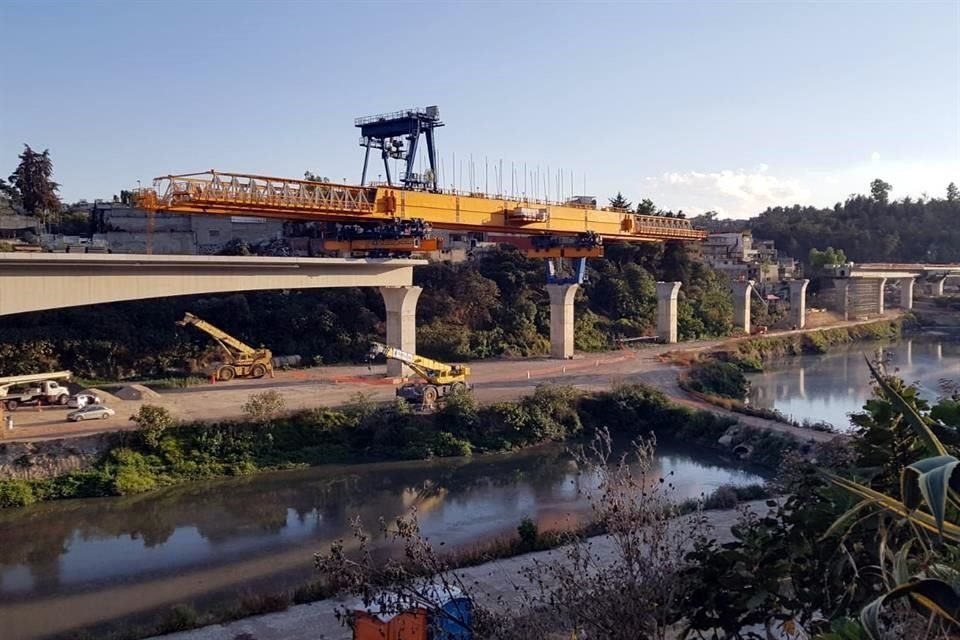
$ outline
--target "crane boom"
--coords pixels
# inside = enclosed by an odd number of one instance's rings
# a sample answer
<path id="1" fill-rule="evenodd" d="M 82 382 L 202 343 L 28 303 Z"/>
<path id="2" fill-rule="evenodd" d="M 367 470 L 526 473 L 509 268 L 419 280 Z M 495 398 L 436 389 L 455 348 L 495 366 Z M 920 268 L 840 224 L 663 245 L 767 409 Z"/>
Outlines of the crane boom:
<path id="1" fill-rule="evenodd" d="M 176 322 L 180 326 L 192 325 L 203 331 L 212 337 L 227 351 L 237 355 L 253 355 L 257 350 L 230 335 L 211 324 L 203 320 L 191 313 L 186 312 L 183 320 Z"/>
<path id="2" fill-rule="evenodd" d="M 563 203 L 472 193 L 426 191 L 378 186 L 356 186 L 210 170 L 202 173 L 164 176 L 155 179 L 154 188 L 140 189 L 137 198 L 138 205 L 150 211 L 194 214 L 237 215 L 349 223 L 420 219 L 439 229 L 531 235 L 577 236 L 591 232 L 604 239 L 638 242 L 657 242 L 667 240 L 703 240 L 707 232 L 693 228 L 688 219 L 643 215 L 573 202 Z"/>
<path id="3" fill-rule="evenodd" d="M 60 371 L 40 374 L 30 374 L 4 377 L 0 377 L 0 396 L 5 395 L 9 387 L 18 385 L 22 385 L 51 380 L 70 380 L 72 376 L 72 371 Z"/>

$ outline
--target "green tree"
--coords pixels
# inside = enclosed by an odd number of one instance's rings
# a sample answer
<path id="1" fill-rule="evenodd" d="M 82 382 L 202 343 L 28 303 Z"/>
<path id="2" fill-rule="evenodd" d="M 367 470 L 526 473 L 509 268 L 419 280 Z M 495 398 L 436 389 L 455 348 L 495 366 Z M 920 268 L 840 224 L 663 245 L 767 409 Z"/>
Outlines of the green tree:
<path id="1" fill-rule="evenodd" d="M 621 210 L 629 211 L 632 207 L 632 203 L 625 198 L 619 191 L 615 197 L 609 199 L 609 206 L 614 209 Z"/>
<path id="2" fill-rule="evenodd" d="M 46 218 L 52 213 L 58 212 L 60 207 L 60 200 L 57 194 L 59 184 L 52 180 L 53 167 L 49 152 L 46 148 L 41 154 L 36 152 L 28 145 L 24 145 L 25 149 L 19 156 L 20 163 L 8 179 L 10 184 L 4 189 L 28 214 Z"/>
<path id="3" fill-rule="evenodd" d="M 153 405 L 142 405 L 135 415 L 131 416 L 130 420 L 136 423 L 140 434 L 146 446 L 152 449 L 159 447 L 160 442 L 166 430 L 174 425 L 174 419 L 166 408 Z"/>
<path id="4" fill-rule="evenodd" d="M 946 198 L 948 202 L 955 202 L 960 200 L 960 190 L 954 182 L 950 182 L 946 189 Z"/>
<path id="5" fill-rule="evenodd" d="M 887 204 L 889 196 L 889 193 L 892 189 L 892 185 L 879 178 L 874 180 L 870 184 L 872 198 L 877 202 L 883 204 Z"/>
<path id="6" fill-rule="evenodd" d="M 331 178 L 324 176 L 320 176 L 308 170 L 304 172 L 304 180 L 308 181 L 329 183 Z"/>
<path id="7" fill-rule="evenodd" d="M 641 215 L 658 215 L 659 212 L 657 207 L 655 205 L 649 198 L 645 198 L 637 205 L 636 212 Z"/>
<path id="8" fill-rule="evenodd" d="M 843 250 L 836 250 L 832 247 L 828 247 L 824 252 L 812 247 L 808 255 L 808 262 L 815 271 L 821 271 L 827 268 L 844 264 L 848 261 L 846 256 Z"/>

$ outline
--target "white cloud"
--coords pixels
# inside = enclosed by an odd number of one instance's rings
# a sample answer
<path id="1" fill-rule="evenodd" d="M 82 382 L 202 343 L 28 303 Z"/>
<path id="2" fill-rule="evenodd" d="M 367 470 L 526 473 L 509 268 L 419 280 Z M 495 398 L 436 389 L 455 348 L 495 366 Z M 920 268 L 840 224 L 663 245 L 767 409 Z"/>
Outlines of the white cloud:
<path id="1" fill-rule="evenodd" d="M 658 177 L 647 177 L 636 192 L 650 198 L 661 208 L 684 211 L 693 215 L 711 210 L 717 211 L 720 217 L 742 218 L 755 216 L 770 206 L 791 206 L 795 204 L 829 207 L 855 193 L 868 194 L 870 181 L 880 177 L 893 185 L 892 198 L 931 196 L 941 198 L 949 181 L 960 182 L 960 162 L 925 162 L 911 159 L 879 161 L 879 153 L 874 153 L 871 160 L 844 167 L 810 169 L 790 176 L 770 175 L 768 166 L 760 164 L 751 170 L 740 169 L 709 172 L 690 171 L 665 173 Z"/>
<path id="2" fill-rule="evenodd" d="M 661 207 L 686 210 L 689 214 L 713 209 L 725 217 L 753 216 L 769 206 L 785 205 L 808 201 L 812 193 L 800 180 L 780 178 L 768 173 L 769 167 L 762 163 L 752 173 L 741 169 L 702 173 L 697 171 L 664 173 L 661 177 L 647 178 L 645 187 L 651 198 Z"/>

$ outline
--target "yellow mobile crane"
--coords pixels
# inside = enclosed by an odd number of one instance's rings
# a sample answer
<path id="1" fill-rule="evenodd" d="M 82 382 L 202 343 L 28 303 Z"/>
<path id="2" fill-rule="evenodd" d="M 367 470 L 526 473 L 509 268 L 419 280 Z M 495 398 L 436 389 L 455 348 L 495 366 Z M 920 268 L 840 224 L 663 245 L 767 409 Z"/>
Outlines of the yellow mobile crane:
<path id="1" fill-rule="evenodd" d="M 457 392 L 468 391 L 471 387 L 467 381 L 470 371 L 468 366 L 456 364 L 448 364 L 433 360 L 380 343 L 373 342 L 367 360 L 372 360 L 382 354 L 388 359 L 396 360 L 409 366 L 424 382 L 403 385 L 396 389 L 396 395 L 409 401 L 420 403 L 426 407 L 433 407 L 441 397 Z"/>
<path id="2" fill-rule="evenodd" d="M 175 323 L 181 326 L 192 325 L 211 336 L 221 348 L 225 356 L 225 362 L 217 366 L 215 376 L 217 380 L 228 381 L 236 377 L 245 377 L 260 378 L 273 371 L 272 358 L 272 352 L 265 348 L 256 349 L 246 344 L 207 322 L 188 312 L 181 321 Z"/>

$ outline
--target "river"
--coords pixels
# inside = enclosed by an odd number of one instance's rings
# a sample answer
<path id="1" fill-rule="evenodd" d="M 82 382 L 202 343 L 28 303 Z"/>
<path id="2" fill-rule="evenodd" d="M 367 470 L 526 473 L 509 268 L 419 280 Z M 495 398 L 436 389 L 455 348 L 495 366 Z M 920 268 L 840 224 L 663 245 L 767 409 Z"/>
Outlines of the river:
<path id="1" fill-rule="evenodd" d="M 793 420 L 828 423 L 843 431 L 850 430 L 848 414 L 860 411 L 872 393 L 870 374 L 863 355 L 874 361 L 883 361 L 889 373 L 894 373 L 906 381 L 917 384 L 921 397 L 931 402 L 942 395 L 941 383 L 944 379 L 960 383 L 960 342 L 942 341 L 917 338 L 887 344 L 855 345 L 837 349 L 825 355 L 806 355 L 791 357 L 766 367 L 763 373 L 748 375 L 750 383 L 749 401 L 753 406 L 777 410 Z"/>
<path id="2" fill-rule="evenodd" d="M 0 628 L 2 637 L 28 638 L 89 628 L 116 618 L 136 619 L 181 601 L 210 606 L 237 599 L 238 590 L 267 591 L 299 584 L 312 577 L 312 554 L 327 549 L 332 541 L 350 535 L 350 519 L 358 516 L 374 530 L 380 517 L 392 519 L 416 507 L 424 535 L 449 547 L 465 546 L 513 533 L 521 519 L 532 518 L 543 530 L 581 523 L 590 517 L 590 508 L 580 489 L 594 480 L 578 472 L 576 464 L 555 445 L 518 453 L 432 461 L 322 467 L 195 484 L 130 497 L 64 501 L 0 511 Z M 656 473 L 674 485 L 673 496 L 680 500 L 706 493 L 723 484 L 751 484 L 763 479 L 746 469 L 703 452 L 659 446 Z"/>

